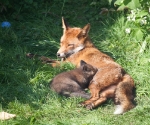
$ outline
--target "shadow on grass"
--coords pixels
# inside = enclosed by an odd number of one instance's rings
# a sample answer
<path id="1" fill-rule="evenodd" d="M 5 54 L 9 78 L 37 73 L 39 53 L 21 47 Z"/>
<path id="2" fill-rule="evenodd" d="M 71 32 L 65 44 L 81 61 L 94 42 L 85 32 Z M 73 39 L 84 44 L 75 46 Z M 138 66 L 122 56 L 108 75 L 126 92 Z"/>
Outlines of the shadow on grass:
<path id="1" fill-rule="evenodd" d="M 49 8 L 46 8 L 47 10 L 41 9 L 41 13 L 40 11 L 35 14 L 35 18 L 33 20 L 32 13 L 28 13 L 32 17 L 28 20 L 20 20 L 23 22 L 15 21 L 12 22 L 12 29 L 1 30 L 1 39 L 0 41 L 2 45 L 0 49 L 1 49 L 0 54 L 0 66 L 1 64 L 0 73 L 1 78 L 0 83 L 0 102 L 2 103 L 2 107 L 7 108 L 8 104 L 13 101 L 17 100 L 22 103 L 26 103 L 30 104 L 33 108 L 38 108 L 38 102 L 37 104 L 34 102 L 42 101 L 43 97 L 48 93 L 48 87 L 46 79 L 43 77 L 39 77 L 42 79 L 37 79 L 38 83 L 30 84 L 30 80 L 36 76 L 38 72 L 44 72 L 41 70 L 37 71 L 44 65 L 35 60 L 26 59 L 25 54 L 30 52 L 50 57 L 51 58 L 56 58 L 55 55 L 58 49 L 59 44 L 59 40 L 62 34 L 61 17 L 63 15 L 68 23 L 72 26 L 72 25 L 82 27 L 88 23 L 91 23 L 91 27 L 90 36 L 97 36 L 98 40 L 97 38 L 95 42 L 93 41 L 95 44 L 100 43 L 101 39 L 106 39 L 108 34 L 102 33 L 103 29 L 109 28 L 109 26 L 106 27 L 102 26 L 101 18 L 104 22 L 103 16 L 99 15 L 99 11 L 94 7 L 90 6 L 90 2 L 86 1 L 86 2 L 74 4 L 74 9 L 72 9 L 72 3 L 66 3 L 62 10 L 56 9 L 56 4 L 51 4 L 50 9 L 53 14 L 47 11 Z M 57 8 L 61 8 L 63 4 L 57 4 Z M 106 53 L 112 57 L 113 57 L 113 54 L 109 52 Z M 109 17 L 109 15 L 104 17 L 105 19 Z M 50 70 L 53 72 L 54 71 L 49 68 L 46 69 Z M 98 17 L 98 20 L 95 20 L 96 16 Z M 112 24 L 116 22 L 115 21 L 110 23 Z M 47 14 L 43 15 L 43 12 Z M 81 4 L 83 5 L 81 8 Z M 60 15 L 60 11 L 62 12 Z"/>
<path id="2" fill-rule="evenodd" d="M 26 58 L 25 54 L 26 48 L 27 47 L 23 47 L 15 43 L 11 45 L 8 44 L 10 43 L 3 43 L 2 45 L 1 43 L 0 62 L 0 66 L 1 64 L 0 71 L 0 103 L 2 104 L 2 108 L 7 108 L 10 102 L 13 102 L 17 100 L 21 103 L 27 104 L 27 103 L 33 107 L 34 108 L 38 108 L 38 105 L 35 103 L 33 102 L 38 102 L 38 100 L 42 102 L 43 97 L 47 94 L 49 89 L 47 81 L 46 80 L 48 79 L 44 79 L 44 75 L 42 78 L 44 80 L 39 79 L 35 80 L 40 82 L 38 83 L 31 83 L 31 80 L 36 77 L 36 74 L 40 73 L 38 72 L 43 72 L 42 70 L 43 64 L 37 60 L 33 60 Z M 51 66 L 47 66 L 47 71 L 51 70 Z"/>

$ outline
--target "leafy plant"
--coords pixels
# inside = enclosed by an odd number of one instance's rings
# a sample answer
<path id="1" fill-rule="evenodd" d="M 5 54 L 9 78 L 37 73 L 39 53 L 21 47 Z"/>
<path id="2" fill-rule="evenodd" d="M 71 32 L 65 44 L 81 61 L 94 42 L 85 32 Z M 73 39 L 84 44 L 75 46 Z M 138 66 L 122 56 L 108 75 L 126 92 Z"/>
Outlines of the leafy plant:
<path id="1" fill-rule="evenodd" d="M 134 28 L 130 28 L 130 31 L 131 29 L 133 35 L 137 37 L 138 40 L 142 40 L 149 34 L 150 30 L 150 2 L 149 0 L 117 0 L 115 3 L 116 6 L 118 6 L 118 11 L 122 10 L 126 10 L 126 9 L 128 10 L 127 17 L 127 21 L 132 23 L 136 25 L 135 26 Z"/>

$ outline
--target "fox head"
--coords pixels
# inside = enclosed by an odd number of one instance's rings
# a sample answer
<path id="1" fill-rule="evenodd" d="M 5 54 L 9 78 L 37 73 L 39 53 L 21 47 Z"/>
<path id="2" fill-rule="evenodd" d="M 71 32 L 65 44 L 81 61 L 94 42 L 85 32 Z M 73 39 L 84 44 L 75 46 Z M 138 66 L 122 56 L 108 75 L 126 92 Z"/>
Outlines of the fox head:
<path id="1" fill-rule="evenodd" d="M 89 64 L 88 64 L 82 60 L 80 62 L 80 67 L 79 67 L 84 73 L 89 80 L 91 80 L 98 70 L 97 68 Z"/>
<path id="2" fill-rule="evenodd" d="M 84 49 L 85 45 L 86 45 L 85 42 L 86 42 L 88 37 L 88 33 L 90 29 L 90 24 L 85 25 L 83 28 L 78 28 L 76 27 L 72 28 L 68 26 L 64 20 L 63 16 L 62 18 L 62 22 L 63 34 L 60 41 L 60 47 L 57 53 L 57 56 L 60 58 L 66 58 L 73 54 L 74 53 L 75 53 L 83 49 Z"/>

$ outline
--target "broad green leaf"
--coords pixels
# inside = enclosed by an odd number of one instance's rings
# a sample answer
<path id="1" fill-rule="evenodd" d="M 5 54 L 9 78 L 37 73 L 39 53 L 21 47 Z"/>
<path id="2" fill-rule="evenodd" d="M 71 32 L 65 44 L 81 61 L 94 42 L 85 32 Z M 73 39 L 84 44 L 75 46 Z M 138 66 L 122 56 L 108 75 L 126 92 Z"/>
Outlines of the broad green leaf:
<path id="1" fill-rule="evenodd" d="M 140 12 L 135 16 L 138 17 L 142 17 L 148 15 L 148 14 L 149 13 L 144 10 Z"/>
<path id="2" fill-rule="evenodd" d="M 123 3 L 120 7 L 119 5 L 119 8 L 116 10 L 120 11 L 124 10 L 125 6 Z"/>
<path id="3" fill-rule="evenodd" d="M 141 7 L 140 1 L 138 0 L 124 0 L 124 2 L 123 2 L 125 6 L 131 9 L 135 9 Z"/>
<path id="4" fill-rule="evenodd" d="M 123 0 L 118 0 L 113 4 L 116 5 L 121 5 L 123 2 Z"/>
<path id="5" fill-rule="evenodd" d="M 139 40 L 143 39 L 143 35 L 144 35 L 141 29 L 140 28 L 138 29 L 134 32 L 135 37 Z"/>
<path id="6" fill-rule="evenodd" d="M 123 10 L 125 8 L 135 9 L 141 7 L 140 1 L 138 0 L 118 0 L 113 4 L 118 5 L 119 5 L 119 6 L 118 10 Z"/>

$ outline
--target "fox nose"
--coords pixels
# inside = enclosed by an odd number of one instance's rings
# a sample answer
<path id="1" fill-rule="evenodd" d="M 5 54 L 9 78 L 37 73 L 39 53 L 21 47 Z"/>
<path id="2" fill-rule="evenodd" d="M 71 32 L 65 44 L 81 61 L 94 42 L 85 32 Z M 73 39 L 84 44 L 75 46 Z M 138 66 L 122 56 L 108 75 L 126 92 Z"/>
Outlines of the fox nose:
<path id="1" fill-rule="evenodd" d="M 60 57 L 60 53 L 57 53 L 57 57 Z"/>

